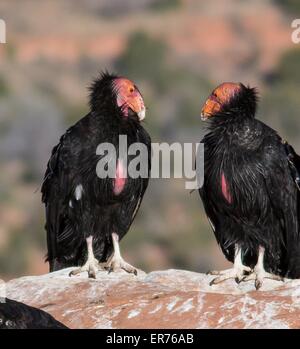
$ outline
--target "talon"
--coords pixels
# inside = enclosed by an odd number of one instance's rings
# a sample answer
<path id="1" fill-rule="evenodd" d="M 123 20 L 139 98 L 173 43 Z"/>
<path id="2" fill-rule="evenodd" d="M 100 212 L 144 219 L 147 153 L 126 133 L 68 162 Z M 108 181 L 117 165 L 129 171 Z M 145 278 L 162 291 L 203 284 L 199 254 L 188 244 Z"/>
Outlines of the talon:
<path id="1" fill-rule="evenodd" d="M 76 269 L 71 271 L 69 274 L 70 277 L 81 273 L 84 272 L 88 272 L 88 277 L 91 278 L 96 278 L 96 272 L 100 269 L 100 265 L 98 261 L 94 256 L 92 244 L 93 240 L 92 236 L 89 236 L 86 240 L 87 245 L 88 257 L 86 263 L 82 266 Z"/>
<path id="2" fill-rule="evenodd" d="M 108 274 L 109 274 L 116 271 L 121 269 L 129 273 L 134 273 L 132 274 L 137 275 L 137 270 L 131 265 L 125 261 L 124 260 L 121 255 L 119 245 L 119 239 L 117 234 L 113 233 L 112 235 L 112 239 L 114 248 L 114 252 L 111 258 L 105 263 L 104 268 L 108 270 Z"/>
<path id="3" fill-rule="evenodd" d="M 96 275 L 94 271 L 90 271 L 88 274 L 89 278 L 91 278 L 96 279 Z"/>
<path id="4" fill-rule="evenodd" d="M 254 269 L 253 273 L 245 277 L 243 281 L 245 281 L 245 282 L 254 280 L 254 284 L 257 291 L 258 290 L 263 286 L 263 280 L 265 279 L 269 279 L 277 281 L 281 281 L 284 282 L 284 278 L 280 276 L 276 275 L 274 275 L 265 271 L 265 270 L 259 267 L 255 269 Z"/>
<path id="5" fill-rule="evenodd" d="M 218 284 L 228 279 L 227 277 L 220 277 L 222 276 L 215 278 L 210 282 L 210 286 Z"/>
<path id="6" fill-rule="evenodd" d="M 244 275 L 240 281 L 241 282 L 246 282 L 247 281 L 247 277 L 252 274 L 247 274 L 249 275 Z"/>
<path id="7" fill-rule="evenodd" d="M 213 279 L 210 283 L 210 285 L 212 285 L 223 282 L 224 281 L 230 279 L 234 279 L 237 284 L 238 284 L 243 281 L 246 276 L 245 274 L 243 273 L 248 272 L 249 268 L 248 267 L 241 264 L 242 265 L 239 265 L 235 266 L 231 269 L 220 271 L 213 271 L 209 273 L 212 275 L 219 275 L 218 277 Z"/>
<path id="8" fill-rule="evenodd" d="M 121 258 L 113 258 L 105 268 L 108 269 L 108 273 L 109 275 L 112 271 L 113 272 L 117 271 L 121 269 L 129 273 L 131 273 L 137 276 L 137 269 L 132 266 L 126 262 Z"/>
<path id="9" fill-rule="evenodd" d="M 243 278 L 237 277 L 236 276 L 235 281 L 238 285 L 239 284 L 242 282 Z"/>
<path id="10" fill-rule="evenodd" d="M 88 277 L 96 279 L 96 273 L 98 269 L 99 271 L 98 262 L 96 259 L 89 260 L 89 258 L 86 263 L 81 267 L 71 271 L 69 274 L 70 277 L 74 275 L 80 274 L 80 273 L 84 272 L 88 272 Z"/>
<path id="11" fill-rule="evenodd" d="M 216 278 L 212 280 L 209 284 L 211 286 L 213 286 L 216 282 L 215 283 Z"/>
<path id="12" fill-rule="evenodd" d="M 73 270 L 69 273 L 69 277 L 74 276 L 80 273 L 81 271 L 82 273 L 82 268 L 78 268 L 78 269 Z"/>
<path id="13" fill-rule="evenodd" d="M 254 280 L 255 280 L 254 284 L 257 291 L 258 290 L 262 287 L 264 279 L 269 279 L 277 281 L 284 281 L 284 278 L 280 276 L 272 274 L 266 271 L 265 272 L 264 263 L 265 248 L 261 246 L 259 246 L 259 250 L 258 259 L 257 263 L 252 273 L 245 278 L 245 281 Z"/>
<path id="14" fill-rule="evenodd" d="M 262 281 L 261 281 L 257 279 L 255 281 L 255 286 L 256 290 L 259 290 L 260 289 L 262 285 Z"/>

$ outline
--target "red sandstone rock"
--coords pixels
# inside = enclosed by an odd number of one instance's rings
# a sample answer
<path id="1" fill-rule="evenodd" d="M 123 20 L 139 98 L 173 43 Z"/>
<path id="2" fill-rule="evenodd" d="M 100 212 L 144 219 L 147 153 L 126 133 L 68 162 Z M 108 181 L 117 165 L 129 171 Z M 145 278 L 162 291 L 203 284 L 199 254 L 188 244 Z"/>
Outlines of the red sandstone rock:
<path id="1" fill-rule="evenodd" d="M 49 313 L 59 321 L 71 328 L 300 328 L 300 280 L 288 280 L 284 283 L 266 280 L 261 290 L 256 291 L 252 282 L 242 283 L 238 285 L 231 279 L 220 285 L 209 286 L 209 282 L 213 277 L 187 271 L 174 270 L 158 271 L 147 274 L 141 272 L 137 277 L 121 272 L 116 273 L 98 272 L 96 280 L 87 278 L 85 274 L 74 277 L 68 277 L 70 269 L 39 276 L 32 276 L 11 280 L 6 285 L 6 293 L 7 297 L 41 309 Z"/>

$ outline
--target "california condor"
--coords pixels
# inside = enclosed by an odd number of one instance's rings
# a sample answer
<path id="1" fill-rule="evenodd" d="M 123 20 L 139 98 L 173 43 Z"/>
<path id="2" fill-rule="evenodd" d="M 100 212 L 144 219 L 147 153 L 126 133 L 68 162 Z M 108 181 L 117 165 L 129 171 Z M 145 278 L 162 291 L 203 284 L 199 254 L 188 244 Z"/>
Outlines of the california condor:
<path id="1" fill-rule="evenodd" d="M 37 308 L 32 307 L 20 302 L 6 298 L 0 298 L 0 329 L 67 329 L 67 327 L 55 319 L 48 313 Z"/>
<path id="2" fill-rule="evenodd" d="M 281 280 L 285 277 L 300 278 L 300 242 L 299 237 L 300 197 L 299 188 L 300 158 L 291 146 L 278 135 L 276 131 L 255 118 L 257 103 L 257 91 L 240 83 L 223 83 L 215 89 L 204 104 L 201 115 L 202 120 L 208 120 L 208 132 L 201 141 L 204 145 L 204 184 L 199 190 L 205 210 L 217 240 L 226 258 L 234 264 L 232 269 L 210 273 L 217 276 L 210 284 L 216 284 L 233 277 L 237 282 L 255 279 L 255 288 L 261 288 L 264 278 Z"/>
<path id="3" fill-rule="evenodd" d="M 56 270 L 81 264 L 81 268 L 74 270 L 72 275 L 87 271 L 89 276 L 95 278 L 97 269 L 104 267 L 113 271 L 121 268 L 130 273 L 137 273 L 136 269 L 124 261 L 120 254 L 119 243 L 129 229 L 139 208 L 148 184 L 150 170 L 151 138 L 140 123 L 145 118 L 145 106 L 141 93 L 135 84 L 126 78 L 104 73 L 94 81 L 91 87 L 90 102 L 90 112 L 67 131 L 61 138 L 59 144 L 55 146 L 48 164 L 42 187 L 42 200 L 45 204 L 46 210 L 46 225 L 48 254 L 47 259 L 50 265 L 50 271 Z M 148 157 L 147 168 L 148 176 L 132 178 L 130 174 L 126 175 L 126 165 L 118 152 L 120 134 L 127 136 L 127 146 L 137 142 L 145 145 Z M 97 164 L 102 157 L 96 154 L 97 147 L 104 143 L 112 144 L 116 150 L 115 173 L 115 178 L 99 178 L 96 172 Z M 128 155 L 128 164 L 133 156 Z"/>

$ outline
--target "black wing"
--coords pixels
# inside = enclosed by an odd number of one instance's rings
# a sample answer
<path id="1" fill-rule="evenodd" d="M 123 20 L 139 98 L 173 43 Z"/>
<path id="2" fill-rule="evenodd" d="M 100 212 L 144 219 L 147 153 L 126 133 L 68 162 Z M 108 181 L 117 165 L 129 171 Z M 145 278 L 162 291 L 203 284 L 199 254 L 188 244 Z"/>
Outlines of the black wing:
<path id="1" fill-rule="evenodd" d="M 148 178 L 140 178 L 136 179 L 133 183 L 132 194 L 130 200 L 123 201 L 117 211 L 118 217 L 118 230 L 121 237 L 126 233 L 131 225 L 137 214 L 144 196 L 146 190 L 148 185 L 150 176 L 151 168 L 151 139 L 147 132 L 143 128 L 139 127 L 137 133 L 137 141 L 146 145 L 148 153 Z"/>
<path id="2" fill-rule="evenodd" d="M 265 139 L 264 146 L 262 147 L 260 163 L 261 172 L 264 177 L 265 189 L 262 191 L 266 196 L 264 200 L 265 204 L 264 211 L 270 214 L 269 207 L 271 208 L 273 220 L 271 225 L 274 233 L 281 236 L 274 237 L 274 241 L 269 241 L 269 245 L 273 244 L 276 238 L 281 241 L 280 245 L 273 246 L 273 254 L 279 253 L 280 259 L 276 268 L 282 275 L 294 278 L 299 275 L 300 269 L 299 220 L 299 206 L 300 202 L 299 183 L 300 158 L 289 144 L 281 139 L 278 135 L 271 135 Z M 268 266 L 272 269 L 272 265 Z M 271 251 L 272 246 L 269 246 Z"/>
<path id="3" fill-rule="evenodd" d="M 52 316 L 44 311 L 10 299 L 5 298 L 4 302 L 0 302 L 0 329 L 67 329 L 67 327 L 53 318 Z"/>
<path id="4" fill-rule="evenodd" d="M 47 244 L 48 251 L 47 258 L 50 264 L 50 271 L 54 270 L 58 267 L 54 265 L 57 254 L 57 243 L 59 238 L 71 233 L 71 227 L 68 222 L 67 211 L 67 206 L 66 204 L 71 195 L 72 189 L 70 185 L 70 180 L 67 169 L 68 167 L 66 163 L 64 163 L 62 154 L 65 152 L 65 147 L 64 143 L 65 135 L 61 139 L 59 144 L 53 148 L 51 157 L 48 163 L 41 191 L 42 191 L 42 202 L 45 203 L 46 213 L 46 218 Z M 59 267 L 64 267 L 68 265 L 63 265 Z"/>
<path id="5" fill-rule="evenodd" d="M 42 202 L 45 203 L 46 211 L 46 225 L 48 253 L 47 259 L 50 264 L 50 271 L 59 269 L 70 266 L 68 262 L 68 257 L 70 260 L 75 256 L 66 256 L 65 262 L 61 265 L 55 265 L 57 262 L 56 258 L 59 254 L 58 247 L 60 242 L 69 238 L 73 233 L 73 228 L 70 219 L 70 205 L 76 186 L 80 183 L 83 176 L 79 170 L 82 163 L 82 149 L 80 137 L 85 134 L 83 129 L 87 116 L 79 122 L 66 131 L 66 132 L 61 138 L 59 144 L 54 147 L 48 163 L 41 191 L 42 193 Z M 77 239 L 69 239 L 70 243 L 77 245 L 78 243 Z M 79 249 L 74 246 L 72 250 L 76 251 Z M 92 153 L 94 156 L 95 150 Z"/>
<path id="6" fill-rule="evenodd" d="M 265 242 L 273 253 L 272 260 L 278 260 L 278 271 L 286 273 L 293 277 L 300 274 L 299 222 L 300 192 L 299 194 L 300 170 L 300 158 L 291 146 L 285 142 L 272 130 L 266 127 L 265 138 L 261 147 L 257 150 L 254 162 L 248 169 L 246 173 L 248 180 L 253 177 L 258 184 L 260 209 L 262 215 L 261 219 L 272 219 L 273 234 L 270 235 L 271 240 Z M 226 234 L 222 234 L 226 225 L 226 219 L 217 210 L 217 208 L 210 199 L 212 193 L 208 191 L 207 184 L 210 178 L 205 178 L 203 187 L 199 191 L 206 213 L 214 231 L 217 240 L 221 246 L 223 252 L 228 259 L 232 261 L 234 255 L 232 250 L 226 248 Z M 239 179 L 238 183 L 243 183 L 244 179 L 242 177 L 244 172 L 235 171 L 235 176 Z M 211 141 L 208 134 L 202 141 L 203 143 Z M 205 164 L 206 169 L 214 164 L 208 163 Z M 267 240 L 268 236 L 260 237 Z"/>
<path id="7" fill-rule="evenodd" d="M 212 194 L 208 187 L 209 178 L 208 177 L 208 173 L 212 174 L 217 169 L 210 160 L 214 154 L 210 154 L 210 149 L 213 149 L 217 147 L 215 140 L 211 135 L 207 133 L 201 141 L 202 144 L 204 144 L 204 180 L 203 184 L 201 188 L 199 188 L 199 193 L 203 203 L 204 209 L 208 219 L 210 225 L 213 231 L 217 241 L 221 248 L 224 254 L 228 260 L 233 261 L 234 253 L 233 249 L 227 247 L 226 241 L 224 241 L 224 234 L 222 234 L 222 229 L 224 224 L 222 215 L 218 212 L 217 208 L 209 198 Z"/>
<path id="8" fill-rule="evenodd" d="M 300 236 L 299 232 L 300 222 L 300 157 L 295 151 L 287 142 L 283 141 L 283 143 L 289 166 L 290 170 L 291 177 L 294 182 L 297 189 L 296 204 L 296 211 L 292 220 L 293 220 L 296 227 L 294 232 L 292 236 L 289 236 L 288 262 L 288 276 L 292 278 L 300 278 Z"/>

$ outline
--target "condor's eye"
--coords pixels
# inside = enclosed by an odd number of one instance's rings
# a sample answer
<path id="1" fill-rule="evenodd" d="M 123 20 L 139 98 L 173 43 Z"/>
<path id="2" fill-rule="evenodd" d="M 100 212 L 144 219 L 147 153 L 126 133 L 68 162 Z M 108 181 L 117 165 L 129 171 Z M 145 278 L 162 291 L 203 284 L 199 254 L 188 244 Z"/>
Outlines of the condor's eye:
<path id="1" fill-rule="evenodd" d="M 131 93 L 135 92 L 134 91 L 134 88 L 132 86 L 129 91 Z"/>
<path id="2" fill-rule="evenodd" d="M 217 100 L 218 98 L 217 94 L 215 92 L 211 94 L 211 99 L 213 100 Z"/>

